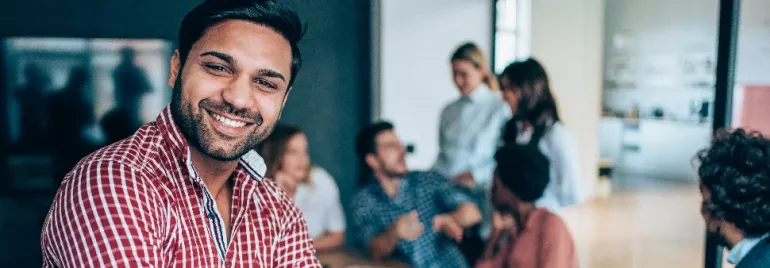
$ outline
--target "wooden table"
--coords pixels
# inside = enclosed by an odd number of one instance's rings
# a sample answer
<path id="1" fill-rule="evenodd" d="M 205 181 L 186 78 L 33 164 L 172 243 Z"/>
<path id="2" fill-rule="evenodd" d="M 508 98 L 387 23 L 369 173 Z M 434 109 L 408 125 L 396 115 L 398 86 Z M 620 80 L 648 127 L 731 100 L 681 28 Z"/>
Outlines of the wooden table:
<path id="1" fill-rule="evenodd" d="M 404 263 L 392 260 L 377 262 L 366 257 L 355 249 L 342 249 L 340 250 L 318 254 L 320 261 L 325 268 L 336 268 L 355 267 L 359 266 L 364 267 L 403 268 L 409 268 L 410 266 Z"/>

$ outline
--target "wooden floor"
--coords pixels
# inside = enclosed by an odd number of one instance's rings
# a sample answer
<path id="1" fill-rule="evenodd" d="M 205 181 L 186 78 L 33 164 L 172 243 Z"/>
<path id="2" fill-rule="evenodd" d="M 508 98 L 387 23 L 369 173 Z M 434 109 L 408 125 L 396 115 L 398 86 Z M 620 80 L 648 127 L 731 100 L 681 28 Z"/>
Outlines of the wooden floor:
<path id="1" fill-rule="evenodd" d="M 703 268 L 704 237 L 705 227 L 699 213 L 699 209 L 701 198 L 695 184 L 666 187 L 657 187 L 628 190 L 613 194 L 609 197 L 590 201 L 581 206 L 567 209 L 563 215 L 571 230 L 577 246 L 581 267 L 588 268 Z"/>

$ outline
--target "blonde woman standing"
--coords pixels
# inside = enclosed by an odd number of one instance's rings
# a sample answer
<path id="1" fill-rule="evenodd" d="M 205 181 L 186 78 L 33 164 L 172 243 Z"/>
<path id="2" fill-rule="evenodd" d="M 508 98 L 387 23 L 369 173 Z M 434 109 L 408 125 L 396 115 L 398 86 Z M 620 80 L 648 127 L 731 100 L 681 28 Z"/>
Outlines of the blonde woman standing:
<path id="1" fill-rule="evenodd" d="M 485 55 L 477 45 L 472 43 L 466 43 L 459 46 L 453 54 L 450 61 L 453 75 L 453 81 L 460 94 L 459 98 L 446 106 L 441 113 L 439 135 L 439 153 L 434 169 L 448 177 L 472 193 L 487 219 L 491 212 L 487 196 L 491 187 L 495 166 L 494 155 L 500 143 L 500 135 L 505 124 L 510 117 L 510 110 L 502 99 L 495 74 L 491 72 Z M 473 263 L 480 253 L 478 249 L 484 247 L 478 235 L 486 232 L 477 227 L 466 240 L 467 251 L 463 246 L 467 258 Z"/>

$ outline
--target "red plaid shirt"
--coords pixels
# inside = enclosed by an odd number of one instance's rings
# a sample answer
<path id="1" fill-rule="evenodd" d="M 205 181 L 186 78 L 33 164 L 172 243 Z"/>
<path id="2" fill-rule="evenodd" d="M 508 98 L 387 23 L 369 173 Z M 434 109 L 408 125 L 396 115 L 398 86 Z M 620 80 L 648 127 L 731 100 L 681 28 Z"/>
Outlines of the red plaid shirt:
<path id="1" fill-rule="evenodd" d="M 223 224 L 213 199 L 192 166 L 188 145 L 172 118 L 168 106 L 154 122 L 144 126 L 129 138 L 104 148 L 83 159 L 66 177 L 56 196 L 44 225 L 41 242 L 45 267 L 320 267 L 305 223 L 299 211 L 288 197 L 270 180 L 261 178 L 265 168 L 262 158 L 253 151 L 241 158 L 240 164 L 232 176 L 234 183 L 231 216 L 232 228 L 229 242 L 223 231 Z"/>

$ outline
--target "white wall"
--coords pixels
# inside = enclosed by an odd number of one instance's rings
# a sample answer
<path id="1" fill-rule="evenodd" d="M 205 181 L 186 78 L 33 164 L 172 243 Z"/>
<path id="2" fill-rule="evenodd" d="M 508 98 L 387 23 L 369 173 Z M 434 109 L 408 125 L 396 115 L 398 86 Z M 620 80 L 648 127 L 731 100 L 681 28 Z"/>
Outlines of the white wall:
<path id="1" fill-rule="evenodd" d="M 452 82 L 449 61 L 451 54 L 460 43 L 467 41 L 474 41 L 489 55 L 491 47 L 492 15 L 492 0 L 387 0 L 380 2 L 380 29 L 379 44 L 374 45 L 379 48 L 377 59 L 380 76 L 374 79 L 379 81 L 378 94 L 374 99 L 378 102 L 376 106 L 381 118 L 393 122 L 403 142 L 415 144 L 416 152 L 408 158 L 408 165 L 413 169 L 423 169 L 432 166 L 438 152 L 438 123 L 441 110 L 447 103 L 460 96 Z"/>
<path id="2" fill-rule="evenodd" d="M 741 3 L 741 8 L 736 65 L 736 75 L 735 82 L 738 84 L 770 84 L 770 14 L 766 11 L 770 10 L 770 1 L 766 0 L 743 0 Z"/>
<path id="3" fill-rule="evenodd" d="M 580 155 L 584 191 L 589 195 L 593 194 L 598 174 L 598 124 L 600 117 L 602 70 L 604 11 L 604 0 L 537 0 L 532 2 L 532 56 L 544 64 L 551 80 L 551 86 L 559 104 L 560 114 L 567 128 L 577 142 Z"/>

